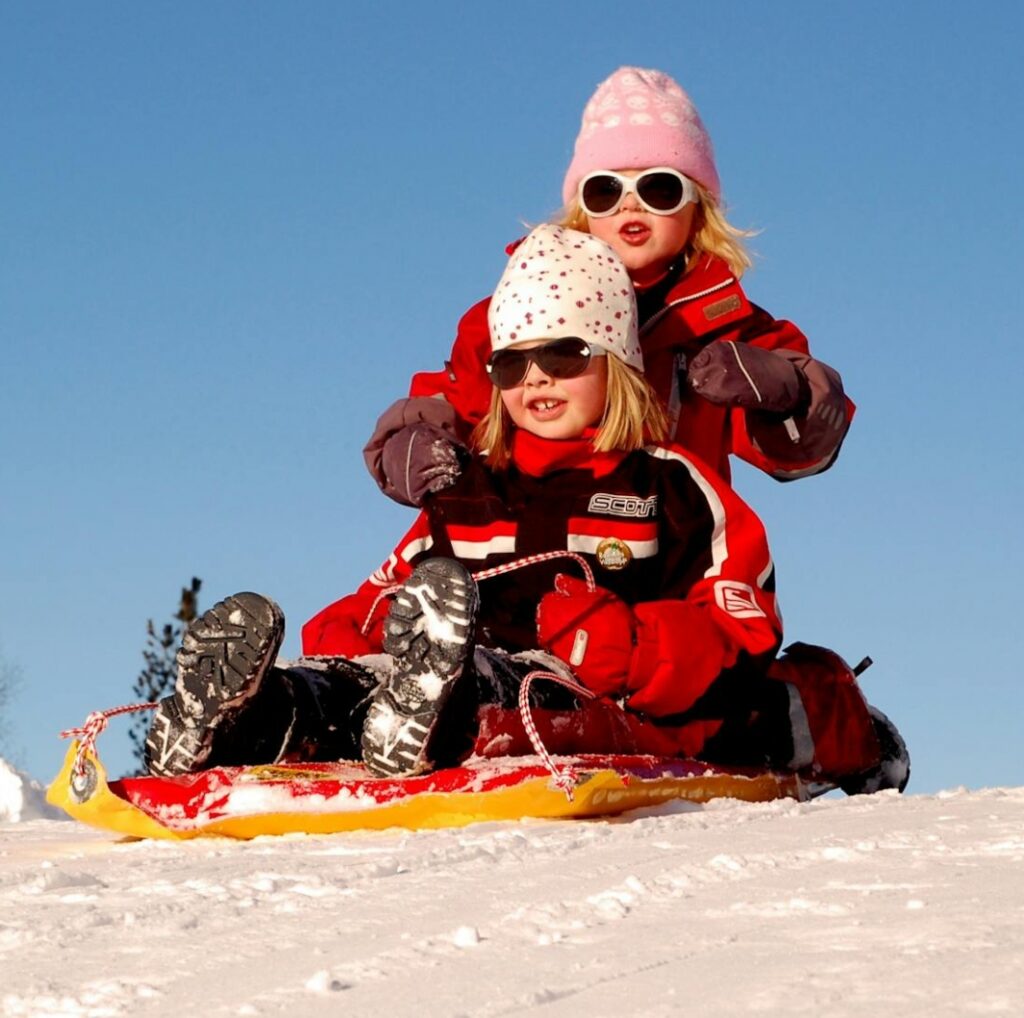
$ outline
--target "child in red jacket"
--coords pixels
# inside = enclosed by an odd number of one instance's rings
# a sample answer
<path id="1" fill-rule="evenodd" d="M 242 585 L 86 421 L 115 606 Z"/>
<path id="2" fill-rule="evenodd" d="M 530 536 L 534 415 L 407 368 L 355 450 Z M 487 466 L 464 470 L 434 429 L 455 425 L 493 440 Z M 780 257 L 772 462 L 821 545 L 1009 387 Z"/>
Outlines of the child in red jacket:
<path id="1" fill-rule="evenodd" d="M 823 671 L 818 690 L 768 675 L 781 639 L 771 559 L 760 520 L 714 472 L 675 448 L 648 444 L 665 432 L 659 402 L 642 376 L 634 294 L 623 264 L 606 244 L 586 234 L 548 225 L 534 230 L 512 257 L 490 305 L 492 397 L 473 441 L 479 450 L 453 485 L 434 495 L 388 561 L 355 593 L 327 607 L 303 628 L 303 661 L 290 668 L 272 667 L 283 627 L 278 608 L 258 595 L 242 594 L 217 605 L 185 633 L 176 694 L 160 706 L 147 745 L 151 769 L 163 773 L 216 764 L 361 756 L 372 773 L 409 775 L 478 752 L 510 752 L 518 732 L 480 724 L 488 706 L 506 712 L 515 705 L 523 678 L 538 667 L 579 680 L 602 701 L 588 708 L 558 686 L 535 694 L 534 703 L 571 712 L 574 724 L 549 727 L 558 752 L 653 752 L 820 770 L 833 777 L 879 771 L 880 755 L 871 715 L 845 666 Z M 596 587 L 564 573 L 572 556 L 581 557 L 599 578 Z M 476 584 L 471 572 L 522 565 Z M 398 585 L 397 595 L 384 617 L 383 591 Z M 529 559 L 556 551 L 563 559 Z"/>
<path id="2" fill-rule="evenodd" d="M 748 301 L 738 281 L 750 263 L 743 246 L 744 233 L 728 224 L 722 211 L 720 183 L 709 136 L 689 97 L 671 77 L 658 71 L 623 66 L 600 85 L 586 107 L 572 162 L 564 178 L 562 225 L 590 233 L 606 241 L 621 258 L 636 289 L 645 375 L 668 410 L 670 440 L 698 456 L 727 481 L 730 477 L 729 454 L 737 455 L 783 482 L 823 471 L 834 461 L 852 418 L 853 406 L 845 397 L 839 373 L 810 356 L 806 337 L 789 322 L 777 320 Z M 489 299 L 466 312 L 444 371 L 416 374 L 409 395 L 384 412 L 365 450 L 367 464 L 382 490 L 397 501 L 419 506 L 425 494 L 450 484 L 466 460 L 463 444 L 487 410 L 492 392 L 484 367 L 491 350 L 487 324 Z"/>

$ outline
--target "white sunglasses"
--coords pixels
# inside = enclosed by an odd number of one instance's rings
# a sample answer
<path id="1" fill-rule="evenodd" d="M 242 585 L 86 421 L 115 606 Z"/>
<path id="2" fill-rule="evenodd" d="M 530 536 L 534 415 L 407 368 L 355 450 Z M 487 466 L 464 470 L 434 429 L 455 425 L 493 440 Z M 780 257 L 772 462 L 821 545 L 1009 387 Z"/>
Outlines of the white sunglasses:
<path id="1" fill-rule="evenodd" d="M 690 203 L 698 202 L 698 191 L 695 182 L 671 167 L 656 167 L 644 171 L 634 178 L 607 170 L 594 171 L 581 180 L 578 190 L 579 203 L 584 212 L 592 218 L 607 217 L 617 212 L 628 193 L 635 193 L 642 207 L 653 214 L 670 216 Z"/>

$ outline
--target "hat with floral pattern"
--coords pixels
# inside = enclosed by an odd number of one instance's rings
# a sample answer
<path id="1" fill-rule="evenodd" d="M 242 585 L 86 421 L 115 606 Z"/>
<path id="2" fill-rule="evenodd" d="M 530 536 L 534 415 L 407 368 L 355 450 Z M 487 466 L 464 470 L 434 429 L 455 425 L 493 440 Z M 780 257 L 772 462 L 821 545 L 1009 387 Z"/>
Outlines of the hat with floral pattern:
<path id="1" fill-rule="evenodd" d="M 638 318 L 634 291 L 627 270 L 612 248 L 591 234 L 548 224 L 535 228 L 514 251 L 491 299 L 488 316 L 493 351 L 535 340 L 577 337 L 608 351 L 639 371 L 643 365 L 638 333 Z"/>

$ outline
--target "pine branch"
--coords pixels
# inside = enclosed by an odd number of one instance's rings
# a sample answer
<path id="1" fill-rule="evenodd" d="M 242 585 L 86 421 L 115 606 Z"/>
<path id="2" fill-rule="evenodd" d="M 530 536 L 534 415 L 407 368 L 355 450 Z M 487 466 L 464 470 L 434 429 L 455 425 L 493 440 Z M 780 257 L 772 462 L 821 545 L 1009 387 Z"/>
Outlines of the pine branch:
<path id="1" fill-rule="evenodd" d="M 152 619 L 147 620 L 147 640 L 142 653 L 145 665 L 139 674 L 132 689 L 135 700 L 141 702 L 155 702 L 172 694 L 176 676 L 176 652 L 185 628 L 198 616 L 198 595 L 201 588 L 201 579 L 193 577 L 190 586 L 181 589 L 178 610 L 171 616 L 177 622 L 167 623 L 158 631 Z M 136 763 L 136 774 L 145 774 L 144 746 L 151 719 L 147 712 L 133 715 L 128 734 L 132 747 L 132 756 Z"/>

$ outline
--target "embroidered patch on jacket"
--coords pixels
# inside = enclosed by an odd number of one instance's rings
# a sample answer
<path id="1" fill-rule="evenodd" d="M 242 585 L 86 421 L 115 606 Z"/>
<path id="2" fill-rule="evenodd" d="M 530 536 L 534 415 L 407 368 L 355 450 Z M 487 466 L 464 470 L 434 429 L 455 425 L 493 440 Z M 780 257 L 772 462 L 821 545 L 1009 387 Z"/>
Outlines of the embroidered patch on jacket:
<path id="1" fill-rule="evenodd" d="M 596 555 L 598 562 L 603 568 L 613 571 L 624 569 L 631 561 L 633 556 L 629 546 L 618 538 L 610 537 L 601 540 L 596 549 Z"/>
<path id="2" fill-rule="evenodd" d="M 716 583 L 714 587 L 716 604 L 724 611 L 736 618 L 747 618 L 766 617 L 766 614 L 757 602 L 753 588 L 746 584 L 737 581 L 721 580 Z"/>
<path id="3" fill-rule="evenodd" d="M 482 560 L 493 554 L 512 553 L 516 550 L 517 523 L 511 521 L 495 521 L 481 526 L 461 525 L 450 525 L 447 529 L 453 553 L 457 558 Z"/>
<path id="4" fill-rule="evenodd" d="M 645 519 L 653 516 L 657 513 L 658 495 L 653 495 L 647 498 L 621 494 L 595 493 L 590 499 L 588 506 L 588 512 L 619 516 L 624 517 Z"/>
<path id="5" fill-rule="evenodd" d="M 734 294 L 706 306 L 703 310 L 706 320 L 713 321 L 725 315 L 740 309 L 742 306 L 742 302 L 739 296 Z"/>
<path id="6" fill-rule="evenodd" d="M 568 520 L 567 550 L 596 556 L 601 567 L 612 569 L 623 569 L 634 559 L 652 558 L 658 551 L 658 526 L 656 522 L 637 522 L 615 521 L 574 517 Z"/>

